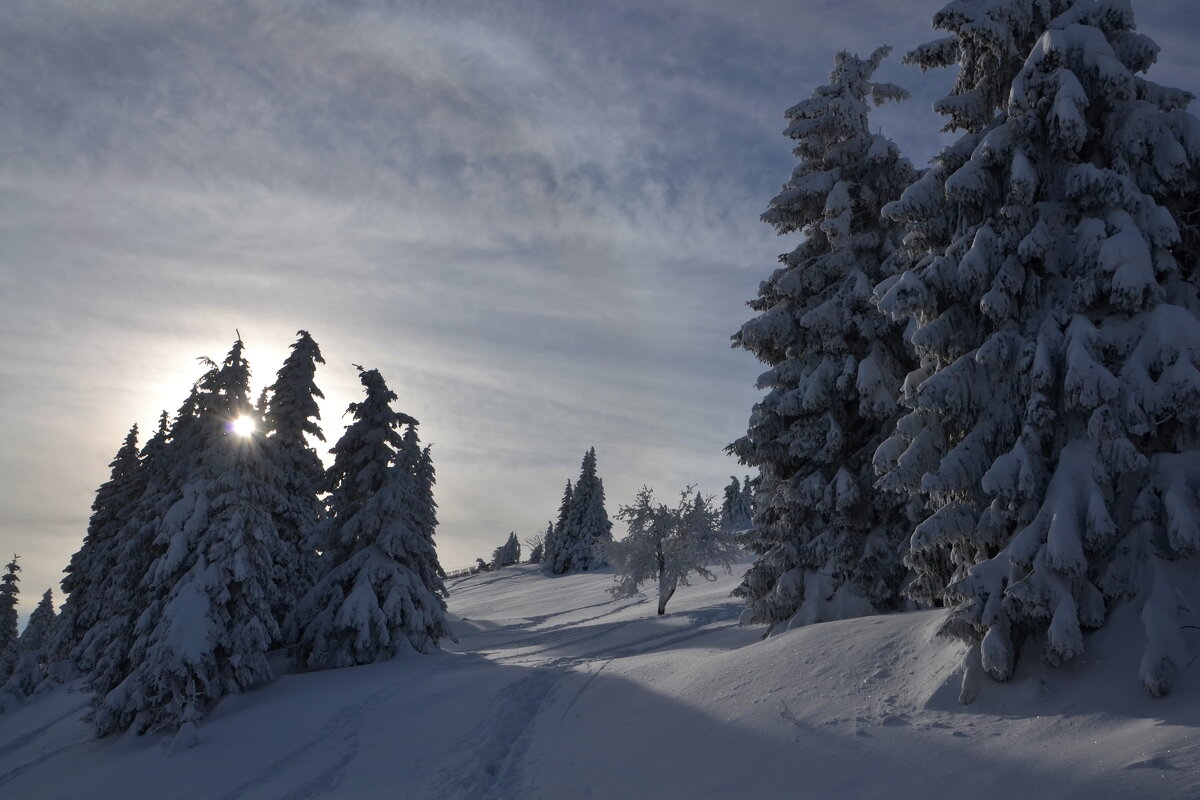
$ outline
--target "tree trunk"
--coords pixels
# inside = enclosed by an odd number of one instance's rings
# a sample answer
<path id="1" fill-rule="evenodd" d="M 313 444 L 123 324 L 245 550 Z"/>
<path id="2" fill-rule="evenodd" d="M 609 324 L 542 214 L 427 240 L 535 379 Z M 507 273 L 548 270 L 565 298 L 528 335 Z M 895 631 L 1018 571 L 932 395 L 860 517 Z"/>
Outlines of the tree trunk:
<path id="1" fill-rule="evenodd" d="M 658 583 L 659 592 L 658 611 L 658 615 L 664 615 L 666 604 L 675 592 L 677 580 L 667 580 L 664 575 L 664 571 L 660 571 Z"/>

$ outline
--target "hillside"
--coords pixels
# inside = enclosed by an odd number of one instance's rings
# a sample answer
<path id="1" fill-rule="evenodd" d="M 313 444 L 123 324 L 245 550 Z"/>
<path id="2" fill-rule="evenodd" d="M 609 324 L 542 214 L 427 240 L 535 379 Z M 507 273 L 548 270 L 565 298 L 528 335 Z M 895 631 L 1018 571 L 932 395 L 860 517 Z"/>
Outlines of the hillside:
<path id="1" fill-rule="evenodd" d="M 11 707 L 0 719 L 0 797 L 55 798 L 142 797 L 169 798 L 646 798 L 803 797 L 821 798 L 1200 797 L 1200 693 L 1195 665 L 1166 700 L 1150 700 L 1136 683 L 1137 652 L 1121 643 L 1137 621 L 1119 612 L 1079 664 L 1057 671 L 1026 663 L 1009 685 L 985 683 L 975 704 L 959 705 L 961 645 L 930 641 L 937 611 L 819 624 L 760 641 L 761 629 L 737 628 L 738 603 L 727 596 L 738 574 L 680 590 L 662 618 L 645 598 L 613 602 L 605 592 L 612 575 L 599 573 L 547 578 L 530 566 L 452 580 L 450 604 L 458 643 L 446 642 L 446 653 L 345 670 L 285 676 L 253 692 L 228 698 L 201 726 L 198 746 L 175 753 L 170 737 L 95 740 L 81 720 L 87 696 L 64 688 Z"/>

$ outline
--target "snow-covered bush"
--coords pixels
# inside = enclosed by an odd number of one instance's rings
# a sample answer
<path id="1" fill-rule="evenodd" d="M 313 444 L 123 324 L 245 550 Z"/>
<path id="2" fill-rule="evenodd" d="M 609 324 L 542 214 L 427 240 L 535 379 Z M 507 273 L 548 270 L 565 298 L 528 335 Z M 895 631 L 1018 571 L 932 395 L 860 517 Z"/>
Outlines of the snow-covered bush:
<path id="1" fill-rule="evenodd" d="M 547 528 L 545 533 L 535 536 L 525 542 L 525 544 L 529 549 L 529 553 L 528 564 L 539 564 L 543 561 L 545 550 L 545 544 L 546 540 L 553 536 L 554 526 L 554 522 L 548 522 Z"/>
<path id="2" fill-rule="evenodd" d="M 521 545 L 516 536 L 515 532 L 510 532 L 509 536 L 504 544 L 494 550 L 492 556 L 491 565 L 493 569 L 497 569 L 519 563 L 521 558 Z"/>
<path id="3" fill-rule="evenodd" d="M 709 567 L 722 567 L 728 572 L 739 548 L 734 537 L 721 526 L 721 512 L 713 507 L 712 500 L 689 487 L 681 492 L 679 503 L 673 508 L 654 502 L 652 489 L 643 487 L 632 506 L 621 506 L 617 517 L 627 523 L 627 534 L 623 539 L 605 544 L 604 551 L 616 572 L 614 585 L 609 591 L 617 598 L 636 595 L 644 584 L 652 580 L 657 583 L 658 595 L 657 614 L 664 615 L 666 605 L 679 585 L 688 585 L 689 577 L 695 574 L 710 581 L 716 579 Z"/>

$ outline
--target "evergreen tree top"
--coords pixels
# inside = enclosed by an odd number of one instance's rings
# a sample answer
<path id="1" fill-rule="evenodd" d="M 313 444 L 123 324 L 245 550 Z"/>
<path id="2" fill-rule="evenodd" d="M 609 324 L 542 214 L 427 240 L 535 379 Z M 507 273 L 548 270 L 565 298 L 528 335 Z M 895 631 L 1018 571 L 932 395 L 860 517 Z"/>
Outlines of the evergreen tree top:
<path id="1" fill-rule="evenodd" d="M 917 65 L 923 70 L 957 65 L 959 70 L 951 93 L 935 103 L 935 110 L 950 118 L 944 130 L 981 131 L 993 122 L 996 113 L 1005 107 L 1011 83 L 1036 40 L 1055 18 L 1066 11 L 1075 0 L 953 0 L 934 15 L 933 28 L 948 32 L 949 36 L 921 45 L 905 55 L 904 63 Z"/>
<path id="2" fill-rule="evenodd" d="M 870 80 L 889 47 L 880 47 L 866 59 L 844 52 L 838 53 L 829 84 L 817 88 L 810 98 L 786 110 L 789 125 L 783 134 L 793 140 L 799 163 L 761 218 L 782 234 L 803 231 L 806 240 L 780 260 L 788 267 L 804 265 L 815 267 L 811 276 L 773 277 L 751 307 L 764 311 L 784 297 L 816 296 L 824 283 L 857 268 L 876 278 L 881 277 L 881 266 L 888 246 L 879 232 L 878 198 L 896 195 L 916 177 L 913 168 L 890 139 L 870 131 L 868 97 L 876 104 L 907 99 L 909 93 L 897 86 Z"/>
<path id="3" fill-rule="evenodd" d="M 40 650 L 48 645 L 55 617 L 55 613 L 52 590 L 48 588 L 31 614 L 25 628 L 20 637 L 19 646 L 22 651 L 29 652 Z"/>
<path id="4" fill-rule="evenodd" d="M 7 679 L 15 654 L 15 647 L 18 640 L 17 610 L 19 590 L 18 586 L 19 580 L 17 574 L 20 570 L 18 558 L 15 554 L 12 560 L 6 565 L 4 574 L 0 581 L 0 681 Z"/>
<path id="5" fill-rule="evenodd" d="M 147 466 L 156 462 L 161 456 L 168 443 L 171 427 L 171 419 L 169 413 L 164 410 L 160 415 L 158 426 L 154 433 L 146 442 L 139 453 L 142 463 Z"/>
<path id="6" fill-rule="evenodd" d="M 385 380 L 377 369 L 368 370 L 356 365 L 360 373 L 360 380 L 366 392 L 366 400 L 349 404 L 348 411 L 355 421 L 367 421 L 381 424 L 393 429 L 398 429 L 403 425 L 417 425 L 419 421 L 406 414 L 392 410 L 388 404 L 398 399 L 397 395 L 387 387 Z"/>
<path id="7" fill-rule="evenodd" d="M 828 128 L 831 119 L 844 115 L 859 126 L 855 133 L 868 133 L 866 103 L 867 98 L 876 106 L 892 101 L 908 100 L 910 95 L 905 89 L 894 84 L 872 81 L 873 74 L 891 50 L 891 46 L 881 46 L 865 59 L 844 50 L 836 54 L 834 67 L 830 74 L 829 83 L 814 90 L 812 97 L 789 108 L 784 115 L 792 123 L 784 134 L 794 139 L 806 141 L 817 129 Z M 795 152 L 798 157 L 820 156 L 819 152 Z"/>
<path id="8" fill-rule="evenodd" d="M 137 423 L 131 424 L 131 426 L 113 462 L 110 462 L 109 466 L 115 468 L 119 462 L 126 461 L 130 452 L 135 458 L 138 452 L 138 448 L 137 444 L 139 432 L 139 427 Z"/>
<path id="9" fill-rule="evenodd" d="M 270 387 L 271 397 L 266 414 L 266 427 L 277 440 L 294 445 L 305 446 L 304 435 L 308 434 L 321 441 L 326 441 L 319 424 L 320 414 L 316 399 L 325 397 L 314 381 L 316 365 L 325 363 L 319 347 L 307 330 L 300 330 L 289 354 L 277 374 L 275 383 Z"/>
<path id="10" fill-rule="evenodd" d="M 405 437 L 400 431 L 402 425 L 415 426 L 418 422 L 412 417 L 392 409 L 389 404 L 398 397 L 388 386 L 378 370 L 360 368 L 360 379 L 366 394 L 365 400 L 349 404 L 348 412 L 353 416 L 353 421 L 330 451 L 334 456 L 334 462 L 326 474 L 327 485 L 335 491 L 330 500 L 331 506 L 345 509 L 354 504 L 365 501 L 381 485 L 384 478 L 383 472 L 392 464 L 398 453 L 405 452 L 416 444 L 406 444 Z"/>
<path id="11" fill-rule="evenodd" d="M 243 354 L 244 343 L 238 336 L 217 372 L 214 387 L 216 410 L 230 418 L 237 415 L 248 413 L 252 407 L 249 390 L 251 375 L 249 365 Z"/>
<path id="12" fill-rule="evenodd" d="M 18 585 L 20 581 L 18 574 L 21 570 L 18 561 L 19 557 L 15 553 L 11 561 L 6 565 L 4 573 L 0 580 L 0 609 L 12 612 L 12 623 L 15 627 L 15 609 L 19 592 Z"/>
<path id="13" fill-rule="evenodd" d="M 93 511 L 99 514 L 105 511 L 114 493 L 123 494 L 129 482 L 138 471 L 140 466 L 140 454 L 137 441 L 139 429 L 135 422 L 131 427 L 110 465 L 110 480 L 101 487 L 91 507 Z M 121 497 L 120 502 L 128 502 L 131 498 Z M 97 523 L 94 515 L 92 524 Z"/>
<path id="14" fill-rule="evenodd" d="M 577 481 L 577 483 L 596 477 L 596 455 L 595 448 L 591 446 L 582 460 L 580 481 Z"/>
<path id="15" fill-rule="evenodd" d="M 110 465 L 110 478 L 98 490 L 91 506 L 92 513 L 90 517 L 83 547 L 73 555 L 67 567 L 63 570 L 65 574 L 61 582 L 64 592 L 73 593 L 80 587 L 80 572 L 89 569 L 88 561 L 95 556 L 95 548 L 117 537 L 124 517 L 144 486 L 142 475 L 142 462 L 137 443 L 138 425 L 133 424 Z"/>

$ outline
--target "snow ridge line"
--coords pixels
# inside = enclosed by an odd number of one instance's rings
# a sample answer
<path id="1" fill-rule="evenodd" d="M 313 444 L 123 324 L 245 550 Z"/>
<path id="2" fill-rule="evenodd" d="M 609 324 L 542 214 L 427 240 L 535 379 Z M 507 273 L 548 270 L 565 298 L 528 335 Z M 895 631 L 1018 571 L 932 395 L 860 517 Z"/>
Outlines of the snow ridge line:
<path id="1" fill-rule="evenodd" d="M 571 633 L 581 627 L 590 627 L 588 624 L 619 613 L 632 606 L 645 602 L 647 598 L 643 595 L 635 601 L 618 605 L 600 614 L 576 620 L 556 623 L 542 627 L 537 627 L 549 620 L 567 613 L 611 604 L 596 604 L 592 606 L 585 606 L 565 612 L 529 617 L 528 622 L 510 625 L 501 628 L 461 634 L 463 639 L 478 637 L 495 637 L 501 640 L 475 649 L 476 652 L 492 652 L 500 648 L 511 649 L 525 642 L 552 642 L 571 638 Z"/>
<path id="2" fill-rule="evenodd" d="M 612 647 L 601 647 L 552 660 L 553 664 L 577 665 L 603 659 L 609 661 L 620 658 L 641 655 L 657 649 L 668 648 L 712 633 L 711 626 L 726 619 L 736 620 L 736 616 L 728 615 L 724 609 L 718 608 L 705 613 L 694 613 L 690 615 L 692 623 L 676 631 L 665 633 L 653 627 L 653 618 L 641 621 L 650 626 L 647 634 Z M 564 625 L 562 630 L 549 637 L 529 636 L 528 641 L 537 641 L 545 646 L 524 651 L 512 656 L 504 656 L 499 649 L 487 647 L 479 651 L 488 653 L 490 658 L 500 663 L 523 665 L 537 662 L 537 657 L 551 655 L 563 645 L 576 646 L 612 635 L 613 630 L 603 628 L 573 635 L 576 629 L 569 625 Z M 511 649 L 525 640 L 504 642 L 504 649 Z"/>

